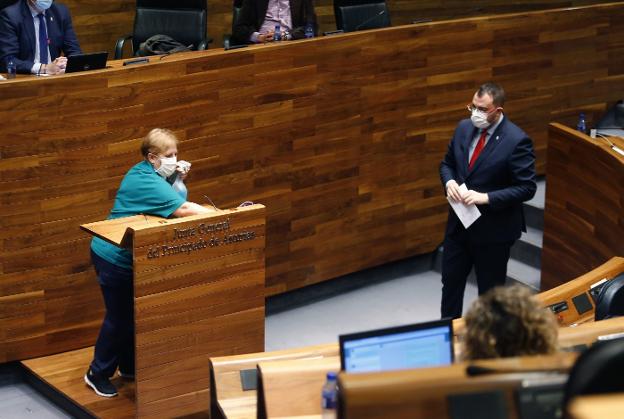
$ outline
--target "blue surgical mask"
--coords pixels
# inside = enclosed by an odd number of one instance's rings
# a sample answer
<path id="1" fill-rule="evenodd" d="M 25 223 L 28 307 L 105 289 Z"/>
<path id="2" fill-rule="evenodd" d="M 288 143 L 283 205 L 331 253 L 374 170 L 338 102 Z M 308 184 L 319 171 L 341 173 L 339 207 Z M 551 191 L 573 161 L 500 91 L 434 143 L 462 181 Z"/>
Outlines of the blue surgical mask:
<path id="1" fill-rule="evenodd" d="M 50 8 L 53 2 L 53 0 L 36 0 L 35 3 L 35 8 L 36 8 L 41 11 L 44 11 Z"/>

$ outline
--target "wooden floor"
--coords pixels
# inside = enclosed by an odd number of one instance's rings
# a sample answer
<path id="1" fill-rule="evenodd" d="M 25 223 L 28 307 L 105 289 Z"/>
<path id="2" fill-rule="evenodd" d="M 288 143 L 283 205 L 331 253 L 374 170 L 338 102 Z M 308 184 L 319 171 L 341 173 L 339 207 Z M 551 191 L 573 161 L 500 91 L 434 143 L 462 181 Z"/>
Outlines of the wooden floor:
<path id="1" fill-rule="evenodd" d="M 118 397 L 106 398 L 98 396 L 86 385 L 83 378 L 87 368 L 93 356 L 93 347 L 67 352 L 60 354 L 23 361 L 22 364 L 42 379 L 100 418 L 130 418 L 135 416 L 135 386 L 134 381 L 125 380 L 117 375 L 111 380 L 118 390 Z"/>

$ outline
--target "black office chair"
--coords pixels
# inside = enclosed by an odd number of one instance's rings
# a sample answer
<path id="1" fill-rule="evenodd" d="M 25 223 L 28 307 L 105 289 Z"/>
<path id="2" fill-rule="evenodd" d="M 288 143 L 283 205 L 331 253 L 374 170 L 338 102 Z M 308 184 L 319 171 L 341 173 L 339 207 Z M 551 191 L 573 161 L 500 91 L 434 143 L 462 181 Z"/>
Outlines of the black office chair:
<path id="1" fill-rule="evenodd" d="M 583 353 L 577 360 L 571 371 L 565 387 L 564 398 L 564 405 L 566 409 L 571 399 L 579 395 L 608 393 L 624 391 L 624 381 L 621 376 L 621 371 L 624 371 L 624 338 L 607 341 L 600 341 L 596 343 Z"/>
<path id="2" fill-rule="evenodd" d="M 596 299 L 595 320 L 597 321 L 612 317 L 620 316 L 624 315 L 624 272 L 608 282 L 604 283 Z"/>
<path id="3" fill-rule="evenodd" d="M 340 8 L 346 6 L 360 5 L 364 4 L 375 3 L 380 3 L 386 0 L 333 0 L 334 18 L 335 16 L 336 28 L 339 30 L 343 30 L 342 16 L 341 15 Z"/>
<path id="4" fill-rule="evenodd" d="M 207 36 L 207 0 L 137 0 L 133 34 L 119 38 L 116 44 L 115 53 L 115 59 L 122 58 L 125 41 L 132 39 L 132 52 L 135 56 L 139 50 L 140 45 L 153 35 L 166 35 L 185 45 L 192 45 L 194 50 L 205 50 L 211 41 Z"/>
<path id="5" fill-rule="evenodd" d="M 339 8 L 342 25 L 342 29 L 346 32 L 350 32 L 362 30 L 389 27 L 391 24 L 389 13 L 386 3 L 375 3 L 347 6 L 343 6 Z"/>
<path id="6" fill-rule="evenodd" d="M 236 0 L 233 4 L 232 15 L 232 19 L 231 32 L 228 34 L 224 34 L 223 38 L 224 40 L 224 47 L 229 46 L 232 38 L 232 33 L 234 33 L 234 28 L 239 17 L 241 12 L 242 6 L 242 0 Z"/>

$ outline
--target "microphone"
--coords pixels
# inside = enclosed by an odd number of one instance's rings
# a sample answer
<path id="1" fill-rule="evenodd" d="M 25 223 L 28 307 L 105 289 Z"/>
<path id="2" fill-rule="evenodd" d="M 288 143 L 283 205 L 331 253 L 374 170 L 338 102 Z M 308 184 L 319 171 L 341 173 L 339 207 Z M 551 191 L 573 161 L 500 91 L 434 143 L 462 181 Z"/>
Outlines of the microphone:
<path id="1" fill-rule="evenodd" d="M 203 195 L 209 202 L 213 207 L 215 211 L 220 211 L 215 205 L 211 199 L 206 195 Z"/>
<path id="2" fill-rule="evenodd" d="M 475 365 L 468 365 L 466 368 L 466 374 L 469 376 L 475 376 L 491 374 L 518 373 L 550 372 L 559 371 L 565 371 L 566 369 L 562 367 L 560 368 L 549 369 L 541 368 L 524 369 L 518 368 L 494 368 Z"/>
<path id="3" fill-rule="evenodd" d="M 372 22 L 373 21 L 386 13 L 386 10 L 382 10 L 375 15 L 356 26 L 354 31 L 358 31 L 359 30 L 364 26 Z"/>

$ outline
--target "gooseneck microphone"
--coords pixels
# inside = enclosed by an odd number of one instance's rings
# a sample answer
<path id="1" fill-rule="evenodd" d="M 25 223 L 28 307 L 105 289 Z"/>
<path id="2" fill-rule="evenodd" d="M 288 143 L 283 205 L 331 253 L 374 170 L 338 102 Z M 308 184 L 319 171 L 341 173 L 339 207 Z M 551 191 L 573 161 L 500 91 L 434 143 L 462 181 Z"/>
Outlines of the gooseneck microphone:
<path id="1" fill-rule="evenodd" d="M 361 30 L 360 29 L 364 26 L 365 26 L 373 21 L 386 13 L 386 10 L 382 10 L 375 15 L 361 23 L 355 27 L 355 31 Z"/>
<path id="2" fill-rule="evenodd" d="M 469 376 L 475 376 L 491 374 L 516 373 L 525 373 L 546 372 L 550 372 L 563 371 L 567 370 L 563 367 L 559 368 L 529 368 L 525 369 L 519 368 L 493 368 L 476 365 L 468 365 L 466 368 L 466 374 Z"/>
<path id="3" fill-rule="evenodd" d="M 213 207 L 215 211 L 219 211 L 221 210 L 217 208 L 214 203 L 208 196 L 204 194 L 204 198 L 206 198 Z"/>

